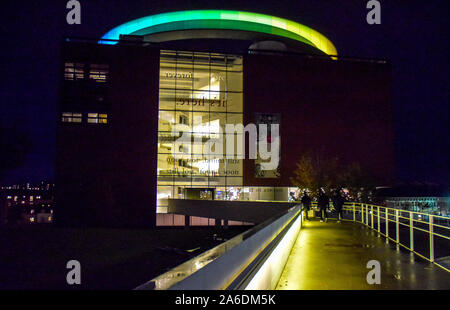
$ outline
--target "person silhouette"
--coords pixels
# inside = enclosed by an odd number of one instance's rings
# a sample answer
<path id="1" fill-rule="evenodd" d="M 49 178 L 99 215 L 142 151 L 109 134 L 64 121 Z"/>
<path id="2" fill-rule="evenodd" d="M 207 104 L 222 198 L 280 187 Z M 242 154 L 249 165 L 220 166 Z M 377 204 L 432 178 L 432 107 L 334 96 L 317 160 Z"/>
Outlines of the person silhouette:
<path id="1" fill-rule="evenodd" d="M 334 209 L 335 209 L 337 213 L 337 217 L 338 223 L 340 223 L 343 217 L 343 206 L 345 202 L 345 198 L 341 196 L 340 189 L 338 189 L 332 198 Z"/>
<path id="2" fill-rule="evenodd" d="M 311 199 L 307 193 L 306 189 L 301 199 L 301 202 L 303 206 L 303 211 L 305 211 L 306 215 L 306 219 L 309 220 L 308 213 L 310 211 L 311 203 Z"/>
<path id="3" fill-rule="evenodd" d="M 329 209 L 329 198 L 322 189 L 320 192 L 318 199 L 318 205 L 320 212 L 320 221 L 323 222 L 323 221 L 327 222 L 328 217 L 327 212 L 328 207 Z"/>

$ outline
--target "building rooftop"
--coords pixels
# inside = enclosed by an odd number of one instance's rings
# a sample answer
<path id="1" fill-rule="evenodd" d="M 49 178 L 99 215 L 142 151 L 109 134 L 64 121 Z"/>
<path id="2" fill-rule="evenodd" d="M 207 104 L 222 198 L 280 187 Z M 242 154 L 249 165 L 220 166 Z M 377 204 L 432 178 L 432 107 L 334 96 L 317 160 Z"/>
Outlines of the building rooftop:
<path id="1" fill-rule="evenodd" d="M 158 14 L 144 17 L 127 22 L 112 29 L 104 35 L 99 43 L 108 44 L 116 44 L 112 40 L 118 40 L 125 35 L 131 35 L 144 36 L 146 41 L 155 42 L 163 42 L 177 40 L 201 38 L 252 39 L 256 41 L 266 40 L 272 38 L 277 38 L 286 42 L 293 41 L 302 46 L 306 45 L 312 47 L 319 52 L 331 56 L 337 56 L 337 51 L 333 43 L 327 38 L 315 30 L 294 21 L 278 17 L 258 13 L 226 10 L 194 10 L 192 11 L 181 11 Z"/>

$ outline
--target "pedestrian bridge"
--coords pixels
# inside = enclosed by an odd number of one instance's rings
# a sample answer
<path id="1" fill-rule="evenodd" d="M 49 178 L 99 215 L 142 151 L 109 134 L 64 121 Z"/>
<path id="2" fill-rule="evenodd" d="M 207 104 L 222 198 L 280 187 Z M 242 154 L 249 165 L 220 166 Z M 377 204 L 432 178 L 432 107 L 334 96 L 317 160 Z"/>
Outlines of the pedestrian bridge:
<path id="1" fill-rule="evenodd" d="M 344 208 L 344 219 L 340 223 L 331 217 L 327 222 L 320 222 L 316 219 L 306 220 L 300 206 L 295 206 L 279 215 L 213 248 L 136 288 L 138 289 L 169 289 L 178 290 L 201 289 L 238 289 L 290 289 L 450 289 L 450 272 L 449 268 L 450 246 L 450 218 L 359 203 L 347 203 Z M 368 284 L 367 275 L 371 270 L 368 261 L 378 261 L 380 265 L 380 284 Z"/>

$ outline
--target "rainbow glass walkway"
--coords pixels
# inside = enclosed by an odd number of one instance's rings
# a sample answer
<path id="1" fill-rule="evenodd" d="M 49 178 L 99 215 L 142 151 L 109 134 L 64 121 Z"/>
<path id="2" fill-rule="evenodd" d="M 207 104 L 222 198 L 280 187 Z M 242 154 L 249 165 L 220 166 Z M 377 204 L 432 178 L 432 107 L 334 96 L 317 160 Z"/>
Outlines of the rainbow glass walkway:
<path id="1" fill-rule="evenodd" d="M 349 289 L 354 290 L 383 289 L 450 289 L 450 273 L 405 251 L 398 249 L 391 241 L 388 245 L 383 237 L 378 237 L 377 233 L 361 225 L 350 222 L 338 223 L 332 219 L 327 223 L 320 222 L 316 220 L 305 221 L 289 257 L 276 289 L 296 290 L 301 289 L 313 290 L 322 289 L 342 290 Z M 371 270 L 365 267 L 369 260 L 378 260 L 381 265 L 381 284 L 369 285 L 366 280 L 366 275 Z"/>

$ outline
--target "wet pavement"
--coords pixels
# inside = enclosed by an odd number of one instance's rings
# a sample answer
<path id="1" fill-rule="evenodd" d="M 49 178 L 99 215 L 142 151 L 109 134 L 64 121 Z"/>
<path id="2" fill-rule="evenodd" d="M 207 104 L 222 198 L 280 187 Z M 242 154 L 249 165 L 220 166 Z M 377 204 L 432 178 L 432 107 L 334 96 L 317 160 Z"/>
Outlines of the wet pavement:
<path id="1" fill-rule="evenodd" d="M 390 290 L 401 289 L 450 289 L 450 273 L 433 264 L 426 261 L 411 253 L 399 248 L 391 242 L 387 243 L 385 238 L 380 236 L 374 231 L 357 224 L 350 222 L 337 223 L 334 219 L 326 223 L 312 220 L 305 221 L 281 276 L 277 289 L 299 290 L 303 289 L 310 290 L 357 290 L 386 289 Z M 381 268 L 381 283 L 371 285 L 367 283 L 366 277 L 370 269 L 365 266 L 369 260 L 379 260 Z"/>

